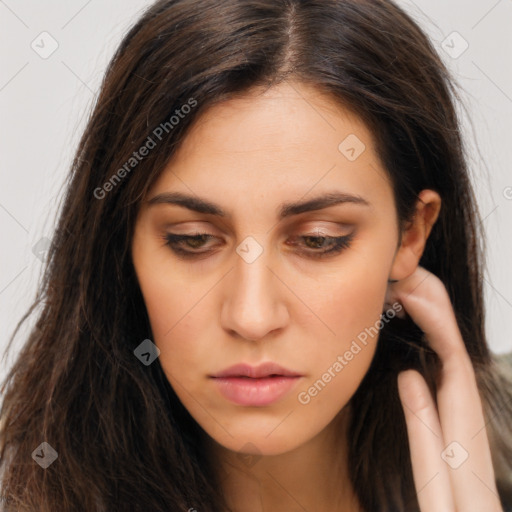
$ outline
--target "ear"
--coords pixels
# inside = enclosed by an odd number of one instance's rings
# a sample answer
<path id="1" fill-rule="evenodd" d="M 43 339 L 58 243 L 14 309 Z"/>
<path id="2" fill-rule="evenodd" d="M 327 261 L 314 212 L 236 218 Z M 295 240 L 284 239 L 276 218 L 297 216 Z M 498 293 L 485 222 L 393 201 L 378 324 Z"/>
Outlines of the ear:
<path id="1" fill-rule="evenodd" d="M 438 193 L 432 190 L 425 189 L 419 193 L 414 216 L 402 233 L 401 243 L 395 255 L 390 274 L 389 279 L 396 280 L 400 280 L 412 274 L 417 267 L 420 259 L 424 251 L 425 245 L 432 228 L 438 217 L 441 207 L 441 199 Z"/>

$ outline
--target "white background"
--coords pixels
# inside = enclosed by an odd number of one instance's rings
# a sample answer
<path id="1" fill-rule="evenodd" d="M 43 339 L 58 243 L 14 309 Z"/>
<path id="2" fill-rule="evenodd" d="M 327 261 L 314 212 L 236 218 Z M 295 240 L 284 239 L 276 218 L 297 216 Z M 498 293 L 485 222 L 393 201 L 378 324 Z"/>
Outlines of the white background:
<path id="1" fill-rule="evenodd" d="M 0 356 L 14 328 L 34 297 L 44 256 L 44 237 L 51 238 L 66 174 L 107 63 L 126 30 L 149 4 L 148 0 L 45 0 L 0 0 L 0 32 L 1 36 L 0 97 Z M 445 61 L 456 74 L 471 120 L 465 119 L 466 140 L 472 151 L 471 168 L 488 241 L 488 264 L 484 286 L 487 309 L 487 330 L 492 350 L 498 353 L 512 350 L 512 241 L 512 139 L 512 0 L 398 0 L 399 5 L 405 8 L 428 33 Z M 59 48 L 45 60 L 30 47 L 33 42 L 51 49 L 51 38 L 39 35 L 46 30 L 57 43 Z M 12 361 L 11 356 L 0 362 L 0 379 Z M 26 332 L 26 327 L 15 340 L 18 348 Z"/>

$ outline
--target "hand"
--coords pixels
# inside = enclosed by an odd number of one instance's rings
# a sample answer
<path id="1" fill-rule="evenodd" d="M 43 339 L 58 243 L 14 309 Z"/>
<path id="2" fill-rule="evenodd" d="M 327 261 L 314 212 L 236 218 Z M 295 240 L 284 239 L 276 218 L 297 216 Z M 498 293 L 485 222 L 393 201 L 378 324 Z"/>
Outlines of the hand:
<path id="1" fill-rule="evenodd" d="M 439 278 L 422 267 L 418 267 L 411 275 L 404 279 L 389 285 L 386 299 L 387 303 L 400 302 L 412 319 L 425 333 L 428 343 L 440 358 L 442 369 L 441 381 L 437 391 L 437 409 L 423 376 L 415 370 L 402 371 L 398 377 L 398 389 L 406 420 L 414 480 L 421 512 L 503 512 L 498 495 L 482 407 L 472 364 L 461 335 L 447 290 Z"/>

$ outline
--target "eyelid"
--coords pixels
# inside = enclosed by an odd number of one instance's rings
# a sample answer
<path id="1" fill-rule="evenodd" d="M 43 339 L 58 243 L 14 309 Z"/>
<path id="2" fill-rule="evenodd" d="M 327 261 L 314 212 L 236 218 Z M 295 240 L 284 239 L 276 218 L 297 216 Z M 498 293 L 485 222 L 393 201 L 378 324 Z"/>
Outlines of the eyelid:
<path id="1" fill-rule="evenodd" d="M 302 236 L 318 236 L 335 237 L 342 236 L 350 232 L 340 232 L 332 228 L 326 227 L 320 227 L 316 226 L 312 228 L 301 228 L 293 231 L 298 233 Z"/>
<path id="2" fill-rule="evenodd" d="M 329 226 L 321 226 L 315 225 L 311 227 L 302 226 L 292 231 L 292 237 L 322 237 L 334 239 L 335 238 L 350 237 L 354 235 L 356 231 L 356 226 L 353 224 L 329 223 Z"/>
<path id="3" fill-rule="evenodd" d="M 321 237 L 334 238 L 344 236 L 349 236 L 354 230 L 352 229 L 347 232 L 338 232 L 332 231 L 328 228 L 321 226 L 314 226 L 313 228 L 301 227 L 292 230 L 293 236 L 298 237 Z M 164 238 L 169 234 L 176 236 L 192 237 L 197 236 L 208 236 L 208 238 L 221 238 L 221 236 L 212 232 L 207 228 L 190 228 L 186 229 L 182 232 L 177 231 L 173 228 L 172 232 L 164 229 Z M 353 227 L 347 224 L 343 224 L 346 228 Z M 288 232 L 286 236 L 291 236 Z"/>

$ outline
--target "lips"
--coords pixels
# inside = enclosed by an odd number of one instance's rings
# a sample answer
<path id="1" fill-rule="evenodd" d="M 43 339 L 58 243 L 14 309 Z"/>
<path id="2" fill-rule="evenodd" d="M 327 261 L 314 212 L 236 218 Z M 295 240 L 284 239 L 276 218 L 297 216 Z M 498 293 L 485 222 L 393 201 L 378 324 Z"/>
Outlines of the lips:
<path id="1" fill-rule="evenodd" d="M 270 362 L 255 366 L 241 364 L 235 365 L 215 374 L 210 376 L 222 396 L 228 400 L 238 405 L 249 406 L 265 406 L 273 404 L 286 395 L 304 375 L 285 368 L 275 363 Z"/>

